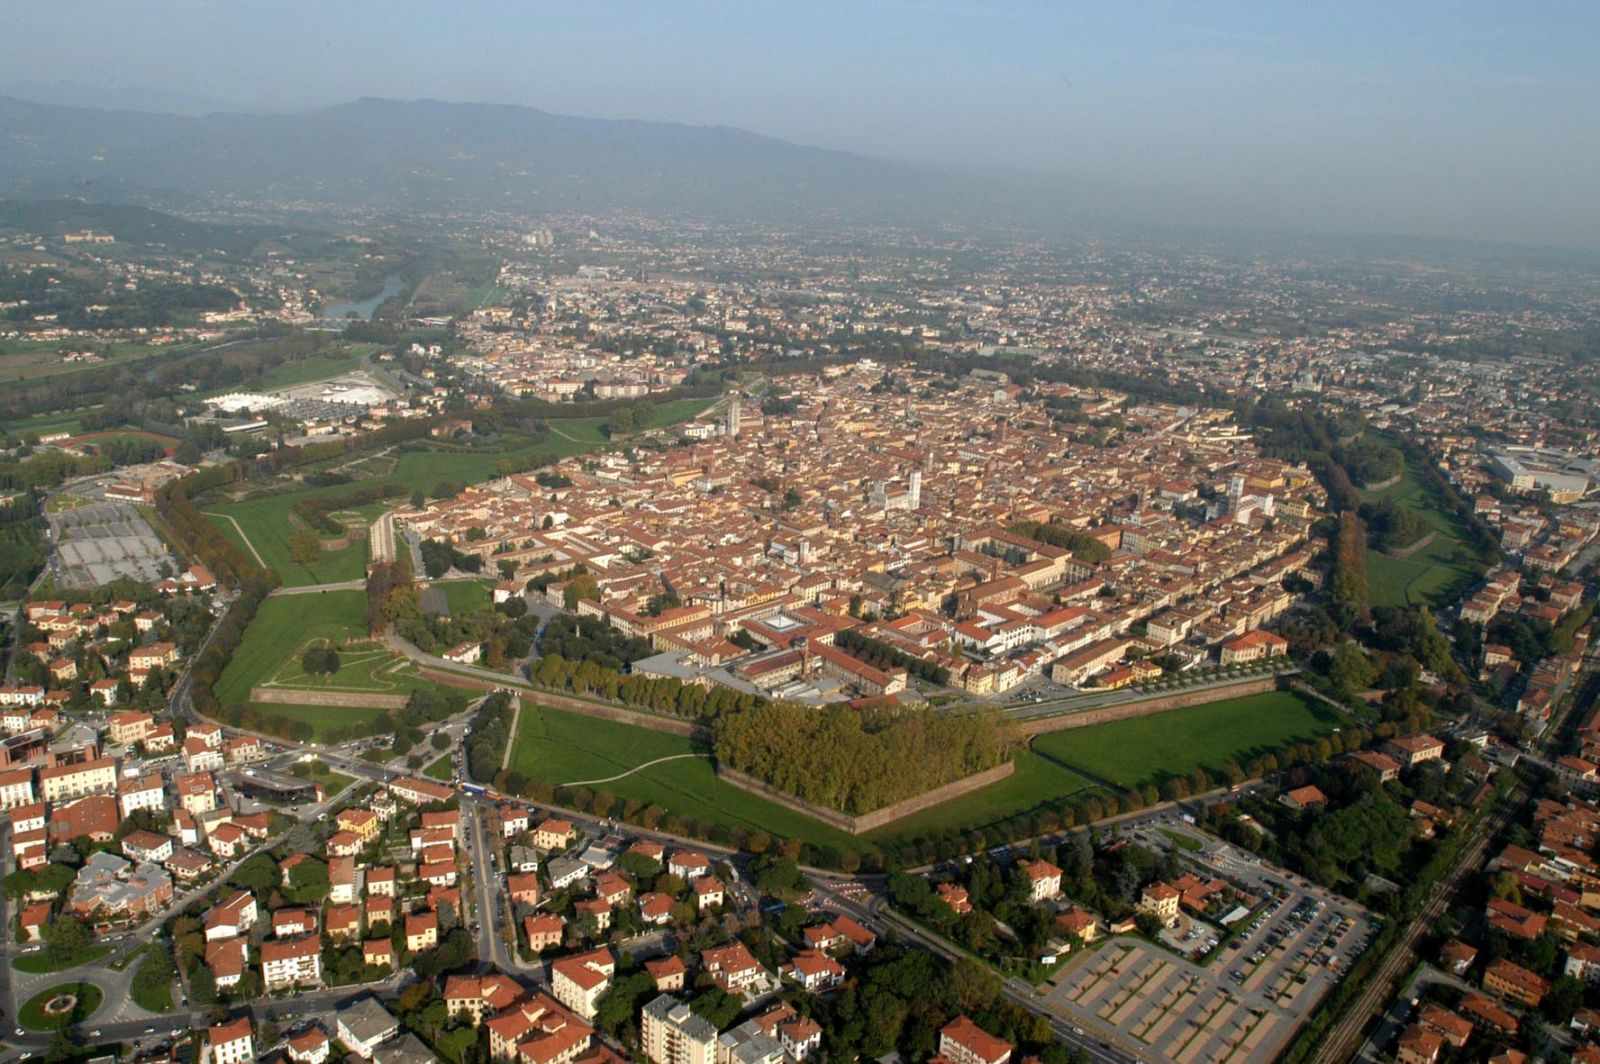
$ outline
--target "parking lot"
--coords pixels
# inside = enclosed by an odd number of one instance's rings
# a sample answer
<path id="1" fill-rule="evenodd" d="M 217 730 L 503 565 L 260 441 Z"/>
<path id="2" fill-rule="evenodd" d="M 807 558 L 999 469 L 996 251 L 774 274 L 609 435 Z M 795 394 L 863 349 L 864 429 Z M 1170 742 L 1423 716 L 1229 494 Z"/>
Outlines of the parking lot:
<path id="1" fill-rule="evenodd" d="M 1264 899 L 1238 927 L 1238 932 L 1201 965 L 1135 935 L 1114 939 L 1097 950 L 1081 952 L 1056 975 L 1041 1002 L 1069 1022 L 1116 1035 L 1118 1041 L 1140 1048 L 1140 1059 L 1180 1062 L 1266 1062 L 1282 1051 L 1299 1024 L 1376 933 L 1371 919 L 1360 907 L 1175 820 L 1135 833 L 1150 846 L 1172 846 L 1171 831 L 1202 842 L 1202 850 L 1183 854 L 1196 868 L 1230 881 Z"/>
<path id="2" fill-rule="evenodd" d="M 99 502 L 48 516 L 53 549 L 49 568 L 59 586 L 74 588 L 98 587 L 119 578 L 128 578 L 154 584 L 163 578 L 160 570 L 163 563 L 171 564 L 171 556 L 152 528 L 130 503 Z"/>

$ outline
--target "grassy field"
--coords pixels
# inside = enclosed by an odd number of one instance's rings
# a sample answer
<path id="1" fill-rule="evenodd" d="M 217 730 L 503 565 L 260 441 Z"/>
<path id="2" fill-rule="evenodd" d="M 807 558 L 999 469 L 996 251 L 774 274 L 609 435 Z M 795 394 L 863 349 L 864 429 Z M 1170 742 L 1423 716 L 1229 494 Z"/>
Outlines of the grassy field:
<path id="1" fill-rule="evenodd" d="M 18 971 L 34 974 L 62 971 L 84 964 L 108 954 L 111 950 L 111 946 L 89 946 L 83 950 L 67 957 L 58 963 L 51 961 L 45 951 L 18 956 L 13 962 L 13 967 Z"/>
<path id="2" fill-rule="evenodd" d="M 360 589 L 311 594 L 270 597 L 263 602 L 240 644 L 216 686 L 217 697 L 224 703 L 246 702 L 251 687 L 261 684 L 272 677 L 311 640 L 321 638 L 341 643 L 348 638 L 366 638 L 365 618 L 366 596 Z"/>
<path id="3" fill-rule="evenodd" d="M 18 1009 L 17 1019 L 24 1028 L 36 1031 L 51 1031 L 70 1026 L 88 1019 L 99 1007 L 103 999 L 102 991 L 91 983 L 67 983 L 49 988 L 33 996 Z M 76 1007 L 69 1011 L 54 1015 L 45 1013 L 44 1006 L 55 998 L 69 996 L 76 999 Z"/>
<path id="4" fill-rule="evenodd" d="M 689 739 L 546 708 L 523 701 L 510 768 L 558 784 L 610 777 L 657 758 L 707 752 Z M 594 790 L 604 789 L 617 796 L 657 804 L 674 814 L 751 830 L 759 829 L 783 837 L 799 837 L 820 845 L 860 848 L 847 834 L 734 787 L 717 778 L 708 757 L 689 757 L 663 763 L 609 783 L 591 785 Z"/>
<path id="5" fill-rule="evenodd" d="M 677 757 L 621 779 L 588 786 L 623 797 L 656 803 L 672 813 L 705 821 L 860 851 L 942 831 L 982 827 L 1065 796 L 1104 792 L 1083 776 L 1028 751 L 1020 752 L 1016 770 L 1009 779 L 858 838 L 729 785 L 716 776 L 710 758 L 681 756 L 707 752 L 689 739 L 536 706 L 524 701 L 510 768 L 556 784 L 605 779 L 661 757 Z"/>
<path id="6" fill-rule="evenodd" d="M 446 753 L 428 765 L 423 771 L 424 776 L 435 780 L 448 781 L 453 778 L 452 754 Z"/>
<path id="7" fill-rule="evenodd" d="M 1214 775 L 1223 763 L 1231 760 L 1241 762 L 1289 743 L 1328 734 L 1341 724 L 1341 717 L 1323 704 L 1291 692 L 1268 692 L 1189 708 L 1042 735 L 1032 741 L 1035 752 L 1119 786 L 1134 787 L 1204 768 Z"/>
<path id="8" fill-rule="evenodd" d="M 452 616 L 461 616 L 492 605 L 492 593 L 490 584 L 476 580 L 443 581 L 434 585 L 443 591 Z"/>
<path id="9" fill-rule="evenodd" d="M 321 552 L 311 563 L 296 562 L 291 558 L 290 542 L 297 529 L 288 516 L 295 502 L 309 493 L 295 493 L 233 503 L 217 502 L 207 506 L 206 511 L 225 536 L 250 552 L 240 534 L 241 529 L 264 563 L 278 571 L 285 585 L 291 587 L 363 579 L 369 552 L 365 537 L 359 535 L 356 542 L 342 550 Z M 356 511 L 370 521 L 392 504 L 378 502 L 361 507 Z M 319 492 L 351 491 L 350 485 L 338 485 L 331 489 L 315 489 Z M 234 518 L 232 522 L 220 519 L 216 515 Z"/>
<path id="10" fill-rule="evenodd" d="M 1061 799 L 1104 795 L 1105 791 L 1090 780 L 1066 767 L 1025 749 L 1015 754 L 1016 768 L 1010 777 L 970 794 L 919 812 L 861 837 L 877 844 L 887 845 L 904 840 L 951 831 L 965 831 L 985 827 L 1020 813 L 1027 813 Z"/>
<path id="11" fill-rule="evenodd" d="M 258 705 L 261 712 L 282 720 L 293 722 L 302 721 L 309 723 L 313 729 L 313 741 L 320 743 L 329 741 L 334 730 L 354 725 L 369 725 L 383 717 L 385 710 L 362 707 L 339 707 L 272 703 Z M 334 793 L 334 787 L 325 784 L 330 794 Z"/>
<path id="12" fill-rule="evenodd" d="M 73 411 L 45 414 L 9 423 L 4 426 L 7 431 L 20 436 L 30 434 L 43 435 L 52 435 L 58 432 L 77 433 L 81 428 L 81 419 L 84 414 L 100 408 L 96 406 Z"/>
<path id="13" fill-rule="evenodd" d="M 354 781 L 354 777 L 339 773 L 320 760 L 298 762 L 291 767 L 292 774 L 311 781 L 322 784 L 329 796 L 337 794 Z"/>
<path id="14" fill-rule="evenodd" d="M 1444 606 L 1454 601 L 1479 578 L 1479 571 L 1473 563 L 1465 529 L 1459 517 L 1439 499 L 1409 460 L 1399 482 L 1383 491 L 1361 493 L 1363 501 L 1372 502 L 1387 498 L 1415 510 L 1437 533 L 1432 543 L 1407 559 L 1395 558 L 1369 548 L 1366 558 L 1371 605 L 1403 607 L 1410 605 Z"/>

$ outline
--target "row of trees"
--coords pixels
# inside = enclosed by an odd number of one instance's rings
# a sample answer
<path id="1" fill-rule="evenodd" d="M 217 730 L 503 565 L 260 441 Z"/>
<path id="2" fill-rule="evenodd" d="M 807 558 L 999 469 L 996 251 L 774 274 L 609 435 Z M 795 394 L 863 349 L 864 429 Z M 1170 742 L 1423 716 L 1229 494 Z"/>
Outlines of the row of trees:
<path id="1" fill-rule="evenodd" d="M 1343 631 L 1370 616 L 1369 593 L 1366 566 L 1366 528 L 1357 513 L 1347 510 L 1339 514 L 1333 540 L 1333 570 L 1330 585 L 1330 608 L 1333 618 Z"/>
<path id="2" fill-rule="evenodd" d="M 950 674 L 948 668 L 914 657 L 878 640 L 869 637 L 854 629 L 847 629 L 836 633 L 834 641 L 835 645 L 868 664 L 880 669 L 897 667 L 905 668 L 910 675 L 940 686 L 948 685 Z"/>
<path id="3" fill-rule="evenodd" d="M 1033 539 L 1050 546 L 1070 551 L 1075 559 L 1088 564 L 1094 564 L 1106 560 L 1113 553 L 1108 546 L 1097 538 L 1077 530 L 1045 522 L 1021 521 L 1008 527 L 1008 531 Z"/>
<path id="4" fill-rule="evenodd" d="M 686 684 L 675 678 L 623 674 L 590 661 L 570 661 L 557 654 L 545 654 L 530 669 L 529 678 L 541 687 L 583 695 L 596 695 L 604 699 L 655 712 L 692 720 L 707 720 L 755 706 L 765 701 L 759 696 L 735 691 L 719 685 L 707 689 L 694 684 Z"/>

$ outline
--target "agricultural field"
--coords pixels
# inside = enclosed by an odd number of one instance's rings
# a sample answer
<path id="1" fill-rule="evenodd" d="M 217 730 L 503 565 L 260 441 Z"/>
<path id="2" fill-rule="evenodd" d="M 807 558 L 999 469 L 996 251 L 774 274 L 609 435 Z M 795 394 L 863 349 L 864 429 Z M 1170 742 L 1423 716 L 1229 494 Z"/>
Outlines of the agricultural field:
<path id="1" fill-rule="evenodd" d="M 1414 510 L 1436 531 L 1434 540 L 1409 558 L 1396 558 L 1369 548 L 1366 557 L 1370 601 L 1373 606 L 1442 606 L 1454 602 L 1480 575 L 1459 517 L 1443 503 L 1409 460 L 1399 482 L 1380 492 L 1361 492 L 1363 501 L 1374 502 L 1386 498 Z"/>
<path id="2" fill-rule="evenodd" d="M 180 352 L 192 349 L 192 345 L 166 345 L 114 344 L 103 348 L 104 357 L 100 361 L 86 362 L 64 362 L 60 356 L 61 349 L 91 346 L 100 352 L 103 345 L 82 345 L 59 341 L 19 341 L 0 346 L 0 381 L 25 381 L 56 376 L 62 376 L 162 353 Z"/>
<path id="3" fill-rule="evenodd" d="M 1292 692 L 1269 692 L 1140 717 L 1041 735 L 1032 740 L 1035 753 L 1126 789 L 1154 783 L 1204 767 L 1214 777 L 1227 761 L 1242 762 L 1287 744 L 1329 734 L 1343 722 L 1331 707 Z"/>

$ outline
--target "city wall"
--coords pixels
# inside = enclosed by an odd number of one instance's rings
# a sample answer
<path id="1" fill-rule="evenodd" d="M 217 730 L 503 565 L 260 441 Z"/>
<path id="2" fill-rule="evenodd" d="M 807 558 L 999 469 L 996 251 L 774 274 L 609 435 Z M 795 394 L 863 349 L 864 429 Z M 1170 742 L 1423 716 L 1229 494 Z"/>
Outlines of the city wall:
<path id="1" fill-rule="evenodd" d="M 400 709 L 406 705 L 407 696 L 351 691 L 310 690 L 268 687 L 253 687 L 250 692 L 250 701 L 255 703 L 306 705 L 351 708 Z"/>

